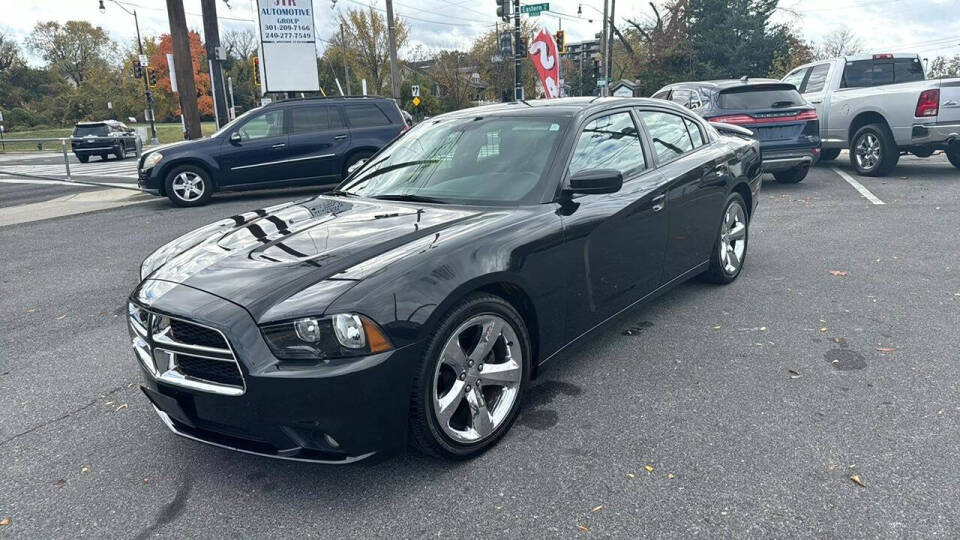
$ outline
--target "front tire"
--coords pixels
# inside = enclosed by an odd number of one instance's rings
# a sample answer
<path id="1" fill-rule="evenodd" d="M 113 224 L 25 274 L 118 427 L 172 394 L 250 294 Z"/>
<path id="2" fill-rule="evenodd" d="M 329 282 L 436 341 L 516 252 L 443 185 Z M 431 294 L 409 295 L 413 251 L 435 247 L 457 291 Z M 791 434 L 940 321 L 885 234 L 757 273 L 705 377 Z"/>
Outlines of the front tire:
<path id="1" fill-rule="evenodd" d="M 208 173 L 201 168 L 194 165 L 184 165 L 173 169 L 167 176 L 165 183 L 165 193 L 174 205 L 182 207 L 193 207 L 207 204 L 211 197 L 214 189 Z"/>
<path id="2" fill-rule="evenodd" d="M 809 171 L 809 166 L 803 165 L 786 170 L 774 172 L 773 175 L 778 182 L 783 183 L 798 183 L 806 177 Z"/>
<path id="3" fill-rule="evenodd" d="M 126 156 L 126 152 L 125 145 L 121 143 L 121 144 L 114 153 L 117 159 L 121 160 L 125 160 Z"/>
<path id="4" fill-rule="evenodd" d="M 834 148 L 832 149 L 822 149 L 821 154 L 820 161 L 830 161 L 834 160 L 838 158 L 841 151 L 841 149 Z"/>
<path id="5" fill-rule="evenodd" d="M 476 293 L 465 298 L 443 318 L 428 343 L 414 382 L 409 423 L 412 446 L 426 454 L 442 458 L 462 460 L 474 457 L 490 448 L 507 432 L 517 416 L 532 370 L 532 348 L 527 328 L 522 318 L 513 306 L 498 296 Z"/>
<path id="6" fill-rule="evenodd" d="M 749 230 L 749 217 L 746 204 L 742 196 L 735 192 L 729 196 L 725 205 L 719 228 L 710 259 L 709 268 L 700 276 L 704 281 L 720 284 L 727 284 L 733 282 L 739 275 L 743 267 L 746 256 Z"/>
<path id="7" fill-rule="evenodd" d="M 78 154 L 76 156 L 80 163 L 86 163 L 90 160 L 89 159 L 90 156 L 85 154 L 83 155 Z"/>
<path id="8" fill-rule="evenodd" d="M 859 175 L 866 176 L 884 176 L 890 173 L 897 163 L 900 155 L 899 150 L 887 128 L 880 124 L 869 124 L 859 129 L 855 134 L 851 142 L 850 155 L 851 164 Z"/>

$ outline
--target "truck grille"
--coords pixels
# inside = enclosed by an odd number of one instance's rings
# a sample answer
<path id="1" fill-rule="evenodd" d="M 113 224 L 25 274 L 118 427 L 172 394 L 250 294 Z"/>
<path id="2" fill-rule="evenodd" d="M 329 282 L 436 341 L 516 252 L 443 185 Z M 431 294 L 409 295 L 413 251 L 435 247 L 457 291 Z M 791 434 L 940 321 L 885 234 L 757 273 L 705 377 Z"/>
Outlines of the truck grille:
<path id="1" fill-rule="evenodd" d="M 140 362 L 153 377 L 165 383 L 191 389 L 232 396 L 242 395 L 245 391 L 244 379 L 235 355 L 226 338 L 220 331 L 186 320 L 149 311 L 131 302 L 128 306 L 128 320 L 133 347 Z"/>

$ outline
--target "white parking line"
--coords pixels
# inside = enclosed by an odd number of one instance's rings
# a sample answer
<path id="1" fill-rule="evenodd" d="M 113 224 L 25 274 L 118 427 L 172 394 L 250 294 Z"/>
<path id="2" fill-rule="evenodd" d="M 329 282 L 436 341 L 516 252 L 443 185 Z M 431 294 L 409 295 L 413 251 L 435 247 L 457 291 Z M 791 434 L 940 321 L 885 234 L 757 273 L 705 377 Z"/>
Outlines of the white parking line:
<path id="1" fill-rule="evenodd" d="M 845 172 L 834 167 L 832 168 L 835 172 L 868 200 L 875 205 L 884 205 L 885 203 L 878 198 L 865 187 L 851 176 Z"/>

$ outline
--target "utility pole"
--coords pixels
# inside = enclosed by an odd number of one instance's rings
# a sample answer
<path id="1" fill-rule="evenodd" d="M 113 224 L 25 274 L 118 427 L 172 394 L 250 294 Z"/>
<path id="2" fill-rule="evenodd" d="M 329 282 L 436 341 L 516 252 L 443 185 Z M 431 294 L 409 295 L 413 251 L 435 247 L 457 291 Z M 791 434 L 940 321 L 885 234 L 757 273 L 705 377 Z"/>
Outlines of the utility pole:
<path id="1" fill-rule="evenodd" d="M 606 70 L 608 79 L 612 75 L 613 61 L 614 39 L 615 34 L 614 29 L 614 20 L 615 4 L 616 0 L 610 0 L 610 11 L 608 23 L 609 30 L 609 34 L 607 38 L 608 55 L 606 57 L 607 66 Z M 607 94 L 609 97 L 609 91 L 610 81 L 607 80 Z"/>
<path id="2" fill-rule="evenodd" d="M 168 16 L 172 40 L 175 69 L 178 86 L 179 101 L 184 120 L 187 139 L 198 139 L 202 137 L 201 126 L 197 102 L 196 87 L 194 77 L 194 69 L 190 52 L 189 37 L 182 0 L 166 0 Z"/>
<path id="3" fill-rule="evenodd" d="M 608 88 L 607 59 L 608 50 L 607 49 L 609 0 L 604 0 L 603 21 L 601 40 L 601 59 L 602 63 L 601 72 L 601 76 L 604 80 L 600 90 L 600 96 L 606 96 Z"/>
<path id="4" fill-rule="evenodd" d="M 340 24 L 341 38 L 341 43 L 343 59 L 344 79 L 346 86 L 346 95 L 352 95 L 350 84 L 349 72 L 346 51 L 347 46 L 345 30 L 343 23 Z"/>
<path id="5" fill-rule="evenodd" d="M 213 97 L 217 127 L 219 128 L 229 121 L 221 61 L 219 57 L 220 44 L 216 5 L 216 0 L 201 0 L 201 6 L 206 50 L 211 78 L 211 88 Z"/>
<path id="6" fill-rule="evenodd" d="M 524 92 L 521 65 L 521 30 L 520 7 L 520 0 L 513 0 L 514 30 L 515 75 L 515 90 L 514 101 L 522 101 L 524 98 Z"/>
<path id="7" fill-rule="evenodd" d="M 397 56 L 395 36 L 395 24 L 394 20 L 392 0 L 386 0 L 386 10 L 388 29 L 388 37 L 390 52 L 391 86 L 392 96 L 395 100 L 399 98 Z"/>

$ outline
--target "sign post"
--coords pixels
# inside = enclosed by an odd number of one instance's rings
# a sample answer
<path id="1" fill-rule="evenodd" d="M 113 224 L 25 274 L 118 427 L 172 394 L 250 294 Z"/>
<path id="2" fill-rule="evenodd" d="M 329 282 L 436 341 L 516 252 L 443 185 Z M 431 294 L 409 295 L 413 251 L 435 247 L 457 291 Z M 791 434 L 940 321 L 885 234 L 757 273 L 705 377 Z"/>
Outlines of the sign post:
<path id="1" fill-rule="evenodd" d="M 261 74 L 261 95 L 271 92 L 317 92 L 320 88 L 316 60 L 316 47 L 313 0 L 257 0 L 253 4 L 256 14 L 259 43 L 259 59 Z"/>

